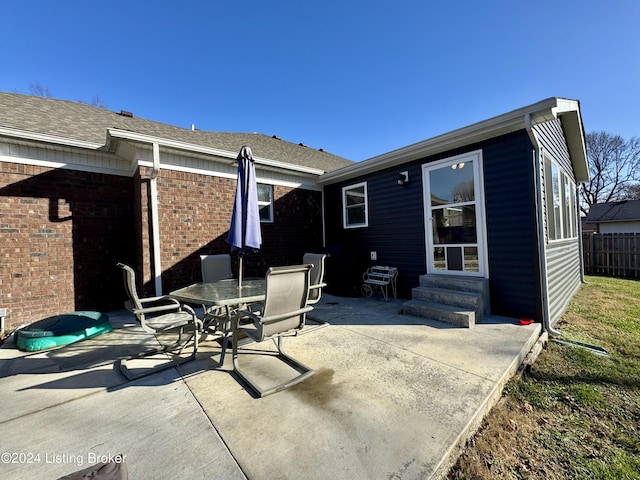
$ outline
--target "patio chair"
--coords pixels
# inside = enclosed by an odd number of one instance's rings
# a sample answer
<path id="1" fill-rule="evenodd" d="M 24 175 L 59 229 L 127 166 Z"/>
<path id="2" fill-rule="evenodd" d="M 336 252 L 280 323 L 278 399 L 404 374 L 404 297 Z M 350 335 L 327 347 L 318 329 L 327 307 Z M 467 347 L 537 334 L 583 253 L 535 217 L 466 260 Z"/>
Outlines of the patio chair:
<path id="1" fill-rule="evenodd" d="M 233 364 L 234 370 L 251 388 L 258 396 L 262 397 L 289 387 L 298 383 L 313 375 L 314 371 L 282 351 L 282 336 L 294 334 L 304 327 L 306 313 L 312 310 L 312 306 L 306 305 L 309 292 L 309 273 L 312 265 L 298 265 L 296 266 L 270 267 L 266 275 L 266 295 L 261 313 L 248 310 L 239 311 L 236 317 L 232 343 Z M 262 388 L 252 380 L 248 376 L 239 366 L 238 343 L 241 332 L 256 342 L 262 342 L 271 338 L 277 347 L 277 357 L 300 373 L 291 379 L 267 388 Z"/>
<path id="2" fill-rule="evenodd" d="M 325 261 L 327 254 L 305 253 L 303 257 L 303 264 L 312 264 L 313 266 L 310 272 L 310 287 L 307 305 L 315 305 L 321 300 L 322 290 L 327 285 L 324 283 Z M 312 326 L 298 333 L 309 333 L 318 328 L 324 327 L 329 325 L 329 323 L 307 314 L 307 321 L 313 322 Z"/>
<path id="3" fill-rule="evenodd" d="M 319 302 L 322 293 L 322 289 L 327 286 L 324 282 L 325 260 L 327 256 L 326 254 L 305 253 L 303 257 L 303 264 L 312 264 L 313 266 L 310 271 L 310 278 L 309 297 L 306 305 L 313 305 Z"/>
<path id="4" fill-rule="evenodd" d="M 174 343 L 164 344 L 157 348 L 124 358 L 119 361 L 120 370 L 130 380 L 136 379 L 169 368 L 177 366 L 191 360 L 195 359 L 198 347 L 198 334 L 203 330 L 202 321 L 198 319 L 193 309 L 187 305 L 181 304 L 176 300 L 166 296 L 140 298 L 137 292 L 135 272 L 132 268 L 119 262 L 118 267 L 122 269 L 125 289 L 129 299 L 124 305 L 134 316 L 144 331 L 155 335 L 162 334 L 177 333 L 178 337 Z M 187 357 L 165 362 L 137 373 L 130 369 L 127 365 L 128 360 L 138 359 L 166 352 L 180 355 L 191 339 L 193 339 L 193 352 Z M 184 335 L 188 333 L 188 338 L 183 340 Z"/>
<path id="5" fill-rule="evenodd" d="M 202 282 L 205 283 L 215 282 L 221 280 L 232 279 L 233 275 L 231 265 L 231 256 L 228 254 L 217 254 L 215 255 L 200 255 Z M 208 307 L 203 304 L 203 321 L 207 328 L 214 327 L 209 331 L 214 332 L 220 327 L 222 322 L 227 319 L 227 313 L 222 307 Z"/>
<path id="6" fill-rule="evenodd" d="M 231 256 L 228 254 L 219 254 L 215 255 L 200 255 L 201 265 L 202 282 L 206 283 L 220 280 L 233 278 L 231 266 Z"/>

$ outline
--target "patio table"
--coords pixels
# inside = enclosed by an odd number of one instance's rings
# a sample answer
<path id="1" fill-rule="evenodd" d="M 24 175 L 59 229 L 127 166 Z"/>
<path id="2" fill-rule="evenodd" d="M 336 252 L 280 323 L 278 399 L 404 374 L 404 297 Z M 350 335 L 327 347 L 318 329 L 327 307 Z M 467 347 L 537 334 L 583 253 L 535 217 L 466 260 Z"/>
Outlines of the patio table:
<path id="1" fill-rule="evenodd" d="M 232 311 L 243 305 L 264 301 L 266 294 L 266 280 L 263 278 L 245 278 L 240 288 L 237 279 L 228 279 L 205 283 L 201 282 L 179 289 L 170 293 L 169 296 L 179 301 L 190 304 L 197 304 L 207 306 L 213 306 L 224 307 L 226 311 L 228 321 L 223 330 L 224 334 L 228 335 L 232 318 Z"/>

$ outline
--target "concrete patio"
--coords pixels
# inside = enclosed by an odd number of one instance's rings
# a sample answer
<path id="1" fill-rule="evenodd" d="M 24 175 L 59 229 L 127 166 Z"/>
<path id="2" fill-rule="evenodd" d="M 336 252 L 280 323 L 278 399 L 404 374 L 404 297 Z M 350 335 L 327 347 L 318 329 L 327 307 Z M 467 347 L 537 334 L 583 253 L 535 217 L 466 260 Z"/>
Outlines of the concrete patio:
<path id="1" fill-rule="evenodd" d="M 457 457 L 466 439 L 476 430 L 486 412 L 498 400 L 505 382 L 512 376 L 541 333 L 539 324 L 520 326 L 516 320 L 493 316 L 469 330 L 401 314 L 402 300 L 385 302 L 378 298 L 346 298 L 324 295 L 312 315 L 331 324 L 283 341 L 286 351 L 317 371 L 313 377 L 295 386 L 262 399 L 254 398 L 231 372 L 231 354 L 222 368 L 215 368 L 221 354 L 218 341 L 203 341 L 197 360 L 129 383 L 112 362 L 155 341 L 136 327 L 128 312 L 109 313 L 115 331 L 59 349 L 34 353 L 21 352 L 7 340 L 0 350 L 0 435 L 3 452 L 0 479 L 58 478 L 119 454 L 123 456 L 131 479 L 155 478 L 198 479 L 419 479 L 442 478 Z M 272 359 L 249 353 L 246 346 L 240 362 L 260 375 L 259 366 Z M 271 342 L 257 346 L 265 349 Z"/>

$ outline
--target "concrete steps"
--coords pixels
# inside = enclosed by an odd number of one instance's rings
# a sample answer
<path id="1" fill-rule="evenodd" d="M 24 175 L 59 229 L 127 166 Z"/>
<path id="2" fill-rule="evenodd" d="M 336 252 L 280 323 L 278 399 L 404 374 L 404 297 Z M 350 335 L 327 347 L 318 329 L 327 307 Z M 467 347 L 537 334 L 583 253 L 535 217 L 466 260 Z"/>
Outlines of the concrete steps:
<path id="1" fill-rule="evenodd" d="M 434 275 L 422 275 L 420 279 L 420 285 L 412 290 L 412 300 L 403 303 L 403 312 L 407 314 L 440 321 L 459 326 L 470 328 L 474 326 L 476 322 L 481 322 L 485 315 L 489 314 L 489 302 L 488 281 L 484 279 L 454 276 Z"/>
<path id="2" fill-rule="evenodd" d="M 455 325 L 469 328 L 475 325 L 475 311 L 449 305 L 418 300 L 410 300 L 403 304 L 403 313 L 406 314 L 432 319 Z"/>

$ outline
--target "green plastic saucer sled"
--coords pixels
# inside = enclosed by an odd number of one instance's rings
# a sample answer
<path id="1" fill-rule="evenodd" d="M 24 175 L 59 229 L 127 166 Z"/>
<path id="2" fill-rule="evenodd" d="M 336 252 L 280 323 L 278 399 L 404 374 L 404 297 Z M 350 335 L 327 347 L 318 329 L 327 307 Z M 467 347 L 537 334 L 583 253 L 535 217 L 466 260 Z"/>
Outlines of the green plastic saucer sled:
<path id="1" fill-rule="evenodd" d="M 53 348 L 87 339 L 111 331 L 112 327 L 109 322 L 107 314 L 93 311 L 76 311 L 46 318 L 38 321 L 21 329 L 16 332 L 16 343 L 19 350 L 31 352 Z"/>

